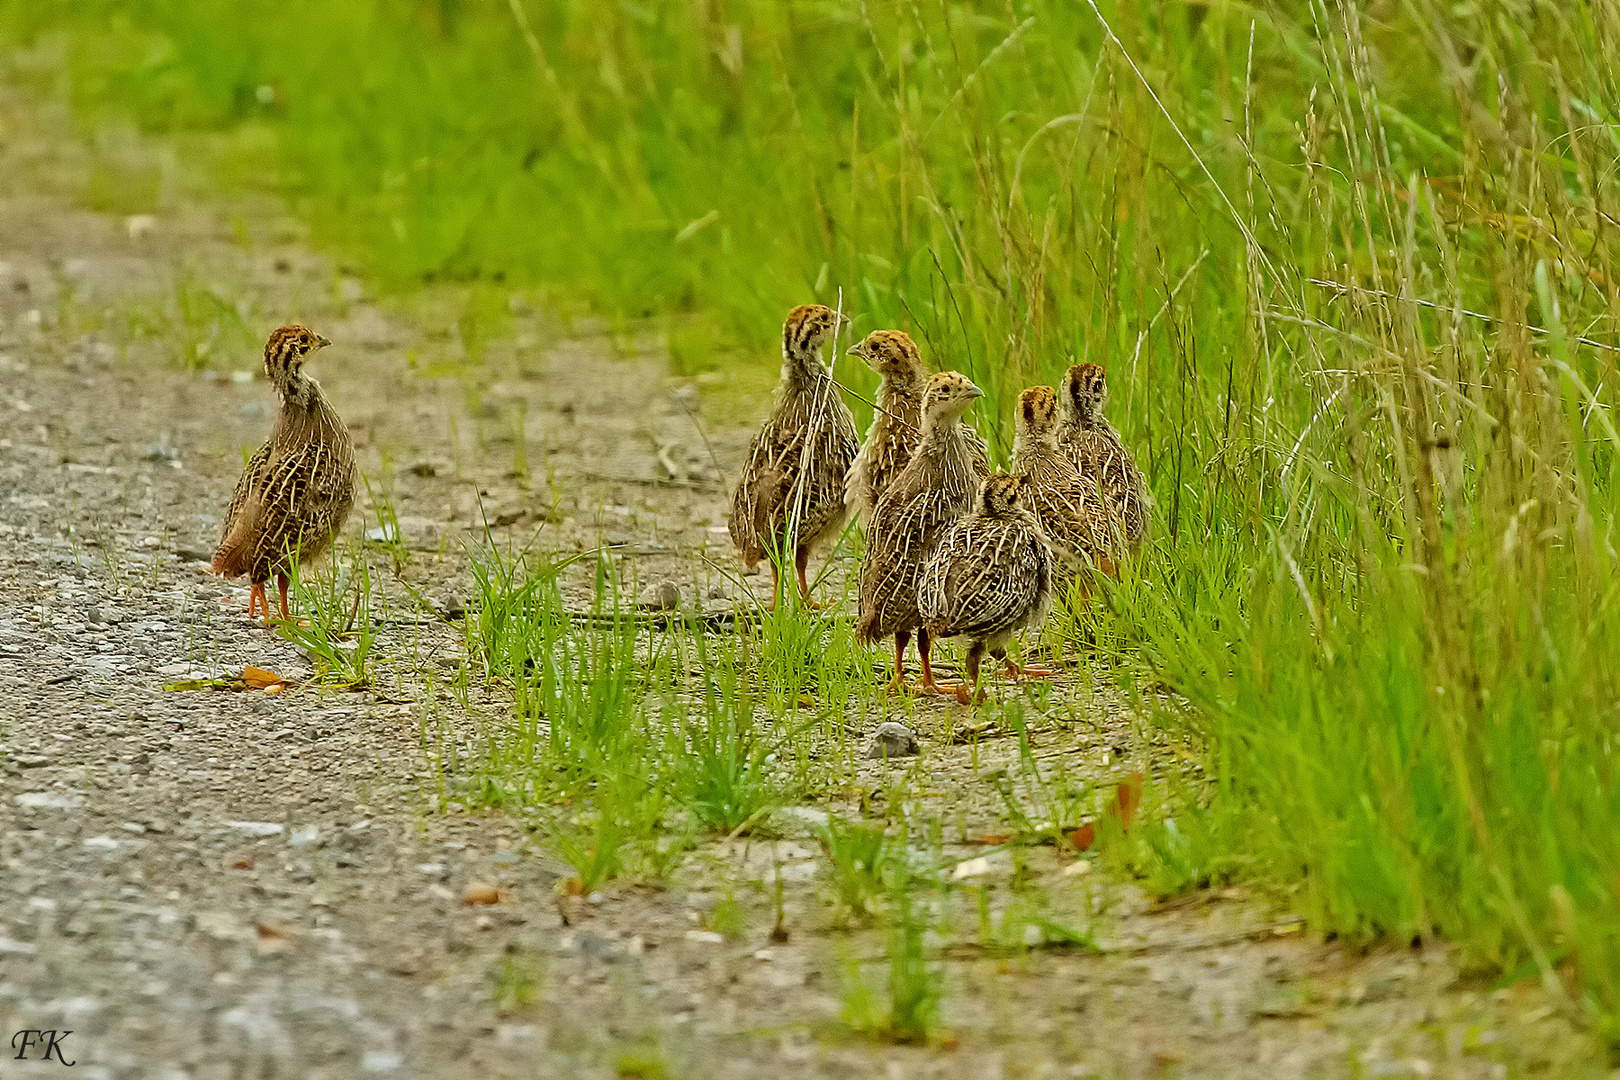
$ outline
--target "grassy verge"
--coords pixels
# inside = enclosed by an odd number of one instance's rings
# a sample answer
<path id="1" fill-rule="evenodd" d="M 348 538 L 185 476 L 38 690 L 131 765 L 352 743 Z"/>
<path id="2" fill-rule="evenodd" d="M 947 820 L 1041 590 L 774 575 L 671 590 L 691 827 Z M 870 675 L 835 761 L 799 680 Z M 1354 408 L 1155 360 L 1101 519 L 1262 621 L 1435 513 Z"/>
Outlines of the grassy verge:
<path id="1" fill-rule="evenodd" d="M 1616 794 L 1616 427 L 1615 95 L 1610 67 L 1620 24 L 1609 5 L 1544 1 L 1382 4 L 1376 23 L 1352 3 L 1091 3 L 559 4 L 88 0 L 50 5 L 0 3 L 3 34 L 34 49 L 36 78 L 64 80 L 89 129 L 115 111 L 156 129 L 260 123 L 277 133 L 279 182 L 325 240 L 402 289 L 427 278 L 475 281 L 475 296 L 536 285 L 624 318 L 664 318 L 678 370 L 720 365 L 731 348 L 767 359 L 779 314 L 792 303 L 843 294 L 859 325 L 912 328 L 934 362 L 963 369 L 989 391 L 982 424 L 1004 451 L 1010 393 L 1080 357 L 1108 363 L 1120 425 L 1143 456 L 1157 498 L 1157 539 L 1110 599 L 1108 638 L 1140 653 L 1191 705 L 1166 718 L 1205 751 L 1206 781 L 1143 838 L 1143 872 L 1167 890 L 1237 873 L 1276 884 L 1322 929 L 1360 937 L 1445 934 L 1495 970 L 1537 975 L 1616 1039 L 1620 1000 L 1620 806 Z M 606 709 L 628 709 L 634 635 L 537 616 L 532 671 L 498 650 L 487 661 L 528 706 L 577 683 L 583 710 L 509 752 L 541 755 L 545 782 L 583 792 L 571 850 L 596 867 L 623 815 L 651 812 L 640 746 L 571 744 Z M 717 758 L 717 822 L 757 804 L 742 678 L 709 705 L 682 705 Z M 778 638 L 785 700 L 798 647 Z"/>

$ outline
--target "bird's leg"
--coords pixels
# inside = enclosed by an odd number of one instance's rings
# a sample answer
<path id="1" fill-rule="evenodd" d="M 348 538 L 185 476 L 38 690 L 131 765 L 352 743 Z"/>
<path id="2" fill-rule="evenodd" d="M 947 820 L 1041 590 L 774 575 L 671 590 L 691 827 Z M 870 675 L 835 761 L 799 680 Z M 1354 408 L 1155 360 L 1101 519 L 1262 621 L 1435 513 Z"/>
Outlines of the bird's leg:
<path id="1" fill-rule="evenodd" d="M 1009 657 L 1005 649 L 998 648 L 990 651 L 992 656 L 1004 662 L 1006 676 L 1015 679 L 1020 677 L 1039 678 L 1051 677 L 1055 672 L 1043 665 L 1021 665 Z"/>
<path id="2" fill-rule="evenodd" d="M 957 685 L 954 692 L 958 702 L 964 705 L 983 704 L 986 699 L 984 691 L 978 687 L 981 663 L 985 650 L 984 643 L 975 641 L 970 647 L 966 657 L 966 666 L 967 682 Z"/>
<path id="3" fill-rule="evenodd" d="M 775 612 L 781 588 L 781 577 L 777 565 L 773 560 L 772 565 L 773 583 L 769 602 L 766 609 Z"/>
<path id="4" fill-rule="evenodd" d="M 905 653 L 910 641 L 911 635 L 910 631 L 901 630 L 895 634 L 895 673 L 888 686 L 890 692 L 899 692 L 908 688 L 905 678 Z"/>
<path id="5" fill-rule="evenodd" d="M 247 610 L 248 619 L 252 620 L 256 611 L 262 611 L 268 622 L 268 607 L 265 589 L 265 582 L 251 582 L 249 606 Z"/>
<path id="6" fill-rule="evenodd" d="M 288 594 L 289 580 L 285 574 L 277 574 L 277 582 L 279 598 L 280 618 L 288 621 L 291 617 L 289 610 L 287 599 Z M 268 611 L 266 602 L 266 617 L 268 620 Z"/>
<path id="7" fill-rule="evenodd" d="M 924 691 L 936 694 L 947 694 L 960 685 L 956 683 L 941 684 L 934 679 L 931 663 L 931 636 L 927 630 L 919 628 L 918 633 L 918 649 L 923 677 L 922 687 Z"/>
<path id="8" fill-rule="evenodd" d="M 810 550 L 808 546 L 800 546 L 796 549 L 795 558 L 795 565 L 800 593 L 804 606 L 813 610 L 819 609 L 821 605 L 812 600 L 809 584 L 807 580 L 807 566 Z"/>

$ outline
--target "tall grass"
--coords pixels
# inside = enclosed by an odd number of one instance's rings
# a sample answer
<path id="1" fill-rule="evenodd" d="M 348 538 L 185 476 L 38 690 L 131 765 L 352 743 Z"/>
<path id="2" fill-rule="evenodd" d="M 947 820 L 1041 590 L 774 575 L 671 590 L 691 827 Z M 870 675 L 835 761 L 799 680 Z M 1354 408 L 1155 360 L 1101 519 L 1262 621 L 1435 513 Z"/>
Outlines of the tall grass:
<path id="1" fill-rule="evenodd" d="M 1359 936 L 1444 934 L 1496 969 L 1536 971 L 1620 1040 L 1620 856 L 1616 786 L 1616 384 L 1616 52 L 1620 14 L 1607 0 L 1396 0 L 1368 15 L 1347 0 L 1169 5 L 1138 0 L 880 3 L 444 3 L 85 0 L 49 6 L 0 1 L 4 33 L 56 62 L 87 125 L 115 108 L 154 128 L 262 122 L 279 134 L 281 182 L 321 237 L 397 285 L 442 278 L 539 285 L 617 316 L 667 318 L 674 344 L 717 340 L 764 359 L 785 307 L 843 289 L 862 329 L 911 328 L 935 363 L 961 368 L 990 391 L 983 424 L 1004 451 L 1009 394 L 1078 357 L 1107 363 L 1115 391 L 1111 411 L 1143 458 L 1156 496 L 1156 540 L 1108 598 L 1118 631 L 1192 706 L 1167 718 L 1205 749 L 1208 783 L 1144 849 L 1157 882 L 1244 873 L 1288 889 L 1318 928 Z"/>

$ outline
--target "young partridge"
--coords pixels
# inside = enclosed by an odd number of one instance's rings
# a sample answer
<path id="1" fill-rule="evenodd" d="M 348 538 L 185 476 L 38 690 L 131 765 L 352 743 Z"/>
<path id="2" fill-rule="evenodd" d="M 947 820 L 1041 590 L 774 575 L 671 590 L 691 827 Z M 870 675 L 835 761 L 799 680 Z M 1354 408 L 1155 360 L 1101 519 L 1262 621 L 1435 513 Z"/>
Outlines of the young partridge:
<path id="1" fill-rule="evenodd" d="M 1006 656 L 1006 645 L 1016 633 L 1041 626 L 1053 599 L 1054 564 L 1052 550 L 1033 512 L 1024 503 L 1025 480 L 1000 472 L 987 477 L 980 485 L 974 512 L 950 525 L 922 572 L 918 585 L 918 606 L 926 631 L 937 640 L 962 635 L 971 641 L 966 659 L 966 683 L 955 690 L 963 705 L 984 698 L 978 687 L 980 666 L 985 652 L 1006 663 L 1009 675 L 1046 675 L 1046 669 L 1019 666 Z"/>
<path id="2" fill-rule="evenodd" d="M 937 693 L 945 690 L 934 679 L 930 658 L 931 639 L 917 607 L 917 577 L 945 530 L 970 507 L 983 472 L 982 461 L 959 418 L 983 392 L 966 377 L 953 371 L 932 375 L 923 394 L 922 438 L 909 462 L 880 497 L 871 514 L 860 578 L 859 611 L 855 635 L 866 644 L 894 636 L 896 665 L 893 688 L 904 687 L 904 656 L 913 631 L 917 631 L 924 690 Z"/>
<path id="3" fill-rule="evenodd" d="M 1094 480 L 1081 472 L 1070 457 L 1058 446 L 1058 407 L 1055 393 L 1051 387 L 1038 386 L 1025 389 L 1018 399 L 1014 449 L 1015 468 L 1027 483 L 1026 500 L 1056 552 L 1074 569 L 1087 563 L 1113 574 L 1114 558 L 1106 511 Z"/>
<path id="4" fill-rule="evenodd" d="M 1102 413 L 1107 399 L 1106 373 L 1101 364 L 1077 364 L 1068 368 L 1061 387 L 1063 418 L 1058 430 L 1058 442 L 1081 472 L 1095 481 L 1108 514 L 1108 522 L 1115 550 L 1138 550 L 1148 533 L 1151 519 L 1151 499 L 1144 479 L 1120 436 Z"/>
<path id="5" fill-rule="evenodd" d="M 277 582 L 281 618 L 290 618 L 287 603 L 288 573 L 294 563 L 306 565 L 327 550 L 345 522 L 354 498 L 354 453 L 350 433 L 316 381 L 301 370 L 309 355 L 331 343 L 302 326 L 284 326 L 272 332 L 265 347 L 264 370 L 283 402 L 269 438 L 252 457 L 238 481 L 211 569 L 226 578 L 247 574 L 252 586 L 248 611 L 250 619 L 257 608 L 269 621 L 265 585 L 273 574 Z"/>
<path id="6" fill-rule="evenodd" d="M 846 319 L 823 305 L 804 305 L 791 310 L 784 325 L 782 374 L 773 411 L 752 441 L 749 456 L 732 498 L 729 532 L 745 566 L 749 568 L 773 553 L 791 553 L 802 598 L 811 605 L 807 566 L 811 553 L 839 536 L 847 519 L 844 503 L 844 482 L 860 446 L 852 414 L 840 398 L 828 367 L 821 361 L 821 349 Z"/>
<path id="7" fill-rule="evenodd" d="M 910 460 L 921 438 L 922 399 L 929 375 L 914 340 L 902 330 L 875 330 L 848 351 L 861 358 L 880 377 L 873 420 L 846 483 L 846 504 L 854 516 L 867 519 L 881 495 Z M 981 473 L 987 469 L 987 450 L 976 430 L 964 425 L 963 433 L 975 447 Z"/>

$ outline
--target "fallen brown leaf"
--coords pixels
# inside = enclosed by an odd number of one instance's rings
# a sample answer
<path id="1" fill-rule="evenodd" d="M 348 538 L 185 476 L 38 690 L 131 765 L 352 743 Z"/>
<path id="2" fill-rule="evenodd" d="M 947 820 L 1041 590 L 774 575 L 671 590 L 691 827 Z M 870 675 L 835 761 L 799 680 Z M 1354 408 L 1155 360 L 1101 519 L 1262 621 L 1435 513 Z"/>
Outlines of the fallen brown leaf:
<path id="1" fill-rule="evenodd" d="M 272 671 L 249 665 L 244 668 L 242 678 L 244 683 L 251 688 L 264 689 L 271 686 L 281 685 L 285 682 L 281 677 Z"/>
<path id="2" fill-rule="evenodd" d="M 1135 815 L 1141 804 L 1145 782 L 1144 773 L 1136 772 L 1119 785 L 1116 795 L 1115 805 L 1122 830 L 1128 830 L 1132 825 Z"/>
<path id="3" fill-rule="evenodd" d="M 1088 851 L 1095 842 L 1096 836 L 1095 823 L 1087 822 L 1069 833 L 1067 838 L 1071 847 L 1080 852 Z"/>
<path id="4" fill-rule="evenodd" d="M 1140 806 L 1145 779 L 1140 771 L 1128 777 L 1118 785 L 1114 799 L 1104 812 L 1104 817 L 1110 817 L 1118 821 L 1123 832 L 1129 829 Z M 1095 822 L 1087 822 L 1068 834 L 1069 843 L 1077 851 L 1086 851 L 1095 843 L 1097 834 Z"/>

